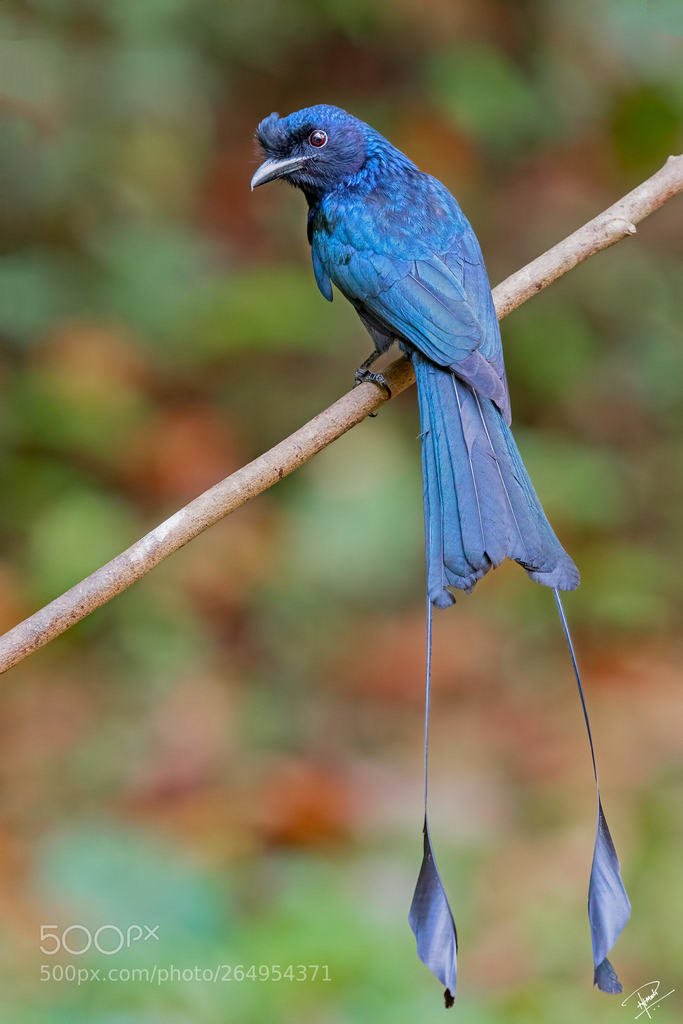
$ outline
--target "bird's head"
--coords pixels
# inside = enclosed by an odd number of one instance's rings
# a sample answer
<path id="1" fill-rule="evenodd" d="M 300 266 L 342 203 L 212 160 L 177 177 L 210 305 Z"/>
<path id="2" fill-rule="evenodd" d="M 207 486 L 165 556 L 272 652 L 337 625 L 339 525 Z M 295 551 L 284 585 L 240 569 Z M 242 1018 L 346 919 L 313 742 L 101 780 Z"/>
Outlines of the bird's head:
<path id="1" fill-rule="evenodd" d="M 284 117 L 273 112 L 258 125 L 256 136 L 266 159 L 252 176 L 251 189 L 280 177 L 312 196 L 322 196 L 355 175 L 366 162 L 369 127 L 340 108 L 323 104 L 303 109 Z"/>

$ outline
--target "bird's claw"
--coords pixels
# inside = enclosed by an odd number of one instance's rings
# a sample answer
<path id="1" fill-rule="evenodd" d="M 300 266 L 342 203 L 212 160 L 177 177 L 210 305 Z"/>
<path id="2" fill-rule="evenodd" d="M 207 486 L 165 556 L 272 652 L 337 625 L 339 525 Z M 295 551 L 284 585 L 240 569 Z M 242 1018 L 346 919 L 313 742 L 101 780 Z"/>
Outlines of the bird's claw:
<path id="1" fill-rule="evenodd" d="M 359 367 L 355 372 L 354 376 L 355 386 L 366 382 L 373 383 L 384 391 L 388 400 L 392 397 L 392 391 L 384 375 L 380 373 L 375 372 L 363 367 Z"/>

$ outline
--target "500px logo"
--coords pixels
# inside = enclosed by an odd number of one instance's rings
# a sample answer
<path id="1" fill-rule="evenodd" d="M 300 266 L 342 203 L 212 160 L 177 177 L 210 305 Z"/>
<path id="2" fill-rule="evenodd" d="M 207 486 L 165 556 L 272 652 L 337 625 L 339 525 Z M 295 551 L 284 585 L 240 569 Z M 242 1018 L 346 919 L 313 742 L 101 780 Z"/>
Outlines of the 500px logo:
<path id="1" fill-rule="evenodd" d="M 61 951 L 74 956 L 82 955 L 92 948 L 104 955 L 115 955 L 123 949 L 127 949 L 139 942 L 159 941 L 158 924 L 153 926 L 136 924 L 132 924 L 124 930 L 113 924 L 105 924 L 93 930 L 81 924 L 72 924 L 62 928 L 58 925 L 50 924 L 40 924 L 40 951 L 46 955 L 55 955 Z"/>

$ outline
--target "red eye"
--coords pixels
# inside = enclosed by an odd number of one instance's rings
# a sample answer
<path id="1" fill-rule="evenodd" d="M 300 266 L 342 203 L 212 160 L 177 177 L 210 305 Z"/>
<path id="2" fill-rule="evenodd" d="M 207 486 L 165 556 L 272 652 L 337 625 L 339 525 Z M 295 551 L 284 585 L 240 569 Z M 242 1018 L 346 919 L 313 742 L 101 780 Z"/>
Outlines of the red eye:
<path id="1" fill-rule="evenodd" d="M 312 131 L 308 140 L 311 145 L 317 148 L 320 148 L 326 145 L 328 139 L 327 132 L 317 129 Z"/>

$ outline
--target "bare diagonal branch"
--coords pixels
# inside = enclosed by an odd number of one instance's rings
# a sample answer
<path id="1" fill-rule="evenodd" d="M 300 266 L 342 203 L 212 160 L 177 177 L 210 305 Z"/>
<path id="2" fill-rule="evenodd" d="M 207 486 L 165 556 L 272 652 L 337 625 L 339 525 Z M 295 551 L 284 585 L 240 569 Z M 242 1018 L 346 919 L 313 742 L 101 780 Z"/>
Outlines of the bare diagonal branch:
<path id="1" fill-rule="evenodd" d="M 383 392 L 368 382 L 352 390 L 276 446 L 210 488 L 100 568 L 0 638 L 0 672 L 4 672 L 132 585 L 189 541 L 298 468 L 377 409 L 387 400 Z M 499 320 L 584 260 L 637 231 L 635 225 L 683 190 L 683 156 L 670 157 L 661 169 L 627 195 L 526 266 L 503 281 L 492 291 Z M 409 362 L 403 356 L 392 363 L 384 372 L 395 396 L 415 382 Z"/>

